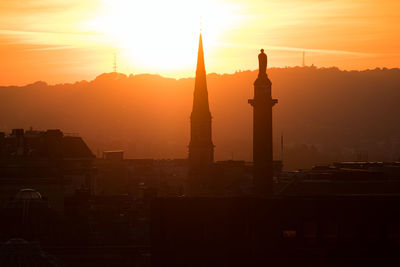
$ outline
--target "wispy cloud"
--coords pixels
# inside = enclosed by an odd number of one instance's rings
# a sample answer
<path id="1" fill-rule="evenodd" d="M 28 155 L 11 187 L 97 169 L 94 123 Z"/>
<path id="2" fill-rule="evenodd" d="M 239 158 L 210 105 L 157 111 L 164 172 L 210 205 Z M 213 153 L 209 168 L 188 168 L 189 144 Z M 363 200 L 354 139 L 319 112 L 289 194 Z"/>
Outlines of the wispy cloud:
<path id="1" fill-rule="evenodd" d="M 47 34 L 66 35 L 86 36 L 89 35 L 98 35 L 97 33 L 93 32 L 72 32 L 52 31 L 42 31 L 24 30 L 4 29 L 0 29 L 0 34 L 9 35 L 23 35 L 42 34 Z"/>
<path id="2" fill-rule="evenodd" d="M 72 46 L 52 46 L 50 47 L 44 47 L 36 48 L 24 49 L 27 51 L 47 51 L 56 50 L 60 50 L 73 49 L 78 47 Z"/>
<path id="3" fill-rule="evenodd" d="M 370 53 L 364 53 L 351 51 L 341 50 L 321 49 L 316 49 L 302 48 L 296 47 L 276 46 L 266 46 L 266 49 L 275 50 L 285 51 L 289 51 L 302 52 L 300 51 L 327 54 L 340 54 L 345 55 L 364 56 L 370 56 L 374 54 Z"/>
<path id="4" fill-rule="evenodd" d="M 53 50 L 70 49 L 80 47 L 89 47 L 98 45 L 97 39 L 102 37 L 94 32 L 72 32 L 42 31 L 24 30 L 4 29 L 0 29 L 0 37 L 5 37 L 8 39 L 13 39 L 15 43 L 22 43 L 34 45 L 49 46 L 46 48 L 43 47 L 39 48 L 34 48 L 31 50 Z"/>
<path id="5" fill-rule="evenodd" d="M 297 52 L 310 52 L 324 54 L 339 54 L 344 55 L 365 56 L 371 56 L 376 54 L 370 53 L 366 53 L 351 51 L 342 50 L 322 49 L 300 48 L 300 47 L 278 46 L 273 46 L 267 45 L 267 46 L 259 44 L 238 44 L 222 42 L 219 42 L 215 44 L 218 46 L 232 47 L 239 48 L 254 49 L 258 49 L 262 47 L 265 49 L 270 50 L 282 51 Z"/>

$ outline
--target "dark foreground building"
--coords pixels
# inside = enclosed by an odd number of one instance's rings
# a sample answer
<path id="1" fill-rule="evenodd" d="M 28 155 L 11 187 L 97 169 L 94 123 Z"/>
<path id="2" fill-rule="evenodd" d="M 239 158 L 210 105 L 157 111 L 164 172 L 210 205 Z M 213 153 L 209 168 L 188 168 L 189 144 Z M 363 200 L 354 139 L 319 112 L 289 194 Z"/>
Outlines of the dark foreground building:
<path id="1" fill-rule="evenodd" d="M 148 203 L 143 199 L 135 201 L 127 194 L 112 195 L 106 194 L 96 194 L 96 181 L 97 173 L 94 156 L 82 138 L 75 135 L 67 135 L 59 130 L 36 131 L 32 130 L 15 129 L 9 134 L 0 133 L 0 218 L 0 267 L 27 266 L 149 266 L 148 231 Z M 121 157 L 114 151 L 101 166 L 104 178 L 110 174 L 106 171 L 121 168 Z M 118 192 L 114 186 L 112 192 Z M 119 176 L 124 171 L 118 171 Z"/>
<path id="2" fill-rule="evenodd" d="M 64 198 L 68 195 L 73 195 L 77 189 L 84 189 L 89 191 L 93 191 L 95 175 L 95 169 L 93 165 L 94 156 L 86 144 L 81 137 L 77 136 L 66 135 L 61 131 L 57 129 L 44 131 L 40 131 L 19 129 L 13 129 L 11 133 L 7 135 L 0 131 L 0 206 L 4 205 L 14 197 L 21 189 L 28 188 L 33 188 L 40 192 L 47 200 L 49 204 L 59 212 L 63 214 L 64 208 Z"/>
<path id="3" fill-rule="evenodd" d="M 237 162 L 214 164 L 202 176 L 196 176 L 207 189 L 207 193 L 191 194 L 187 197 L 153 199 L 151 214 L 151 249 L 153 266 L 313 266 L 398 266 L 400 262 L 400 176 L 397 165 L 343 163 L 301 172 L 274 175 L 274 164 L 272 156 L 272 108 L 278 101 L 271 98 L 271 83 L 266 73 L 267 57 L 262 50 L 259 56 L 259 75 L 254 84 L 254 98 L 248 101 L 254 108 L 253 179 L 253 187 L 249 186 L 248 179 L 232 179 L 237 173 L 241 177 L 246 177 L 246 164 Z M 226 172 L 226 165 L 234 172 Z M 228 174 L 231 179 L 224 179 L 224 174 Z M 195 163 L 201 163 L 197 158 Z"/>
<path id="4" fill-rule="evenodd" d="M 398 266 L 400 249 L 400 195 L 376 195 L 362 196 L 348 195 L 346 196 L 314 197 L 231 198 L 190 198 L 158 199 L 153 203 L 152 232 L 152 266 Z"/>

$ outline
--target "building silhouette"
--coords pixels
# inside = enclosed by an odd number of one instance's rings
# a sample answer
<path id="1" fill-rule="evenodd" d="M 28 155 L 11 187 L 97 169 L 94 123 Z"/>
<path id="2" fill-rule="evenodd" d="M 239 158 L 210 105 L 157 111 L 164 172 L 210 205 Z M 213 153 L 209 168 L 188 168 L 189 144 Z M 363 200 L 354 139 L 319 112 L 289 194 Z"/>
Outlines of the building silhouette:
<path id="1" fill-rule="evenodd" d="M 25 262 L 43 266 L 59 266 L 58 259 L 71 266 L 182 266 L 397 266 L 400 262 L 400 162 L 337 162 L 330 166 L 316 166 L 312 169 L 293 172 L 282 172 L 282 161 L 273 161 L 272 132 L 272 108 L 278 101 L 271 96 L 271 83 L 267 74 L 267 56 L 263 51 L 258 55 L 259 73 L 254 85 L 254 98 L 248 101 L 254 108 L 253 119 L 253 163 L 238 160 L 214 161 L 214 146 L 212 140 L 212 118 L 209 105 L 202 39 L 200 34 L 191 123 L 191 133 L 188 159 L 125 159 L 123 150 L 105 150 L 102 158 L 96 158 L 81 137 L 65 135 L 59 130 L 38 131 L 14 129 L 11 134 L 0 133 L 0 206 L 0 217 L 4 218 L 0 223 L 0 266 L 12 266 Z"/>
<path id="2" fill-rule="evenodd" d="M 202 35 L 200 34 L 198 51 L 198 55 L 196 73 L 192 112 L 190 117 L 191 129 L 189 148 L 189 175 L 188 194 L 196 194 L 200 192 L 204 186 L 201 176 L 202 177 L 209 172 L 214 160 L 214 146 L 212 140 L 212 117 L 209 107 L 207 86 L 202 39 Z"/>
<path id="3" fill-rule="evenodd" d="M 266 72 L 267 66 L 267 57 L 262 49 L 259 55 L 259 73 L 254 85 L 254 98 L 248 101 L 254 107 L 253 150 L 253 165 L 248 166 L 253 170 L 253 196 L 236 194 L 235 189 L 243 187 L 249 179 L 239 179 L 246 176 L 246 162 L 218 162 L 207 165 L 202 160 L 192 162 L 204 167 L 199 178 L 205 186 L 200 194 L 192 194 L 191 197 L 157 198 L 152 202 L 152 266 L 383 266 L 395 266 L 399 264 L 400 238 L 399 195 L 400 175 L 398 163 L 349 162 L 336 163 L 332 166 L 317 166 L 313 170 L 281 173 L 275 173 L 279 166 L 274 167 L 272 143 L 272 108 L 278 101 L 271 98 L 271 83 Z M 232 179 L 239 173 L 238 179 Z"/>
<path id="4" fill-rule="evenodd" d="M 43 251 L 39 244 L 35 242 L 29 242 L 23 239 L 17 238 L 13 238 L 4 243 L 0 248 L 0 266 L 35 266 L 58 267 L 65 266 L 60 260 L 55 257 Z"/>
<path id="5" fill-rule="evenodd" d="M 95 169 L 93 164 L 94 156 L 85 142 L 81 137 L 64 134 L 60 129 L 51 129 L 46 131 L 42 131 L 18 129 L 13 129 L 10 134 L 0 133 L 0 167 L 2 171 L 0 173 L 0 205 L 4 205 L 11 198 L 21 189 L 26 188 L 30 188 L 35 189 L 44 195 L 50 204 L 57 210 L 62 213 L 64 209 L 64 196 L 73 194 L 75 190 L 83 188 L 89 192 L 93 192 L 94 189 Z"/>
<path id="6" fill-rule="evenodd" d="M 398 266 L 399 262 L 398 254 L 400 250 L 399 195 L 343 195 L 341 196 L 313 196 L 250 198 L 177 198 L 159 199 L 153 204 L 154 216 L 152 220 L 152 266 Z"/>
<path id="7" fill-rule="evenodd" d="M 248 102 L 253 106 L 253 151 L 254 173 L 254 193 L 257 195 L 264 196 L 273 193 L 273 153 L 272 130 L 272 108 L 278 101 L 271 98 L 271 83 L 266 72 L 267 66 L 267 56 L 262 48 L 261 52 L 258 56 L 259 64 L 259 71 L 258 76 L 254 84 L 254 99 L 250 99 Z"/>

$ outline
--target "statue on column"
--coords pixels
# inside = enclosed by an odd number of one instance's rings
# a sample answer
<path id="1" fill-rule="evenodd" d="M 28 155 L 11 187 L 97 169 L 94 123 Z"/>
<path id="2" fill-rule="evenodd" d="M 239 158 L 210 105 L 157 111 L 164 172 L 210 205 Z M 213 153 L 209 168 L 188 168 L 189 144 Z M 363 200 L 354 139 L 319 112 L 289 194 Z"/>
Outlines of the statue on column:
<path id="1" fill-rule="evenodd" d="M 264 75 L 266 75 L 267 64 L 268 58 L 267 60 L 267 56 L 264 52 L 264 49 L 261 49 L 261 53 L 258 55 L 259 63 L 259 76 Z"/>

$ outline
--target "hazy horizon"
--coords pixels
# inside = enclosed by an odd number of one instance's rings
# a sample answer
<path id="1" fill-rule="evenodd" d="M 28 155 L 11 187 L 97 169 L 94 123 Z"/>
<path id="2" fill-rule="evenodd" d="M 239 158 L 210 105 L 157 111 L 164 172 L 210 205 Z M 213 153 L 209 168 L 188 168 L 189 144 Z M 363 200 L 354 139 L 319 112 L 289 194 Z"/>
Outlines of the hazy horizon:
<path id="1" fill-rule="evenodd" d="M 39 82 L 45 82 L 47 85 L 52 86 L 61 85 L 72 84 L 85 81 L 90 82 L 94 80 L 99 76 L 106 74 L 112 74 L 115 72 L 111 71 L 109 72 L 105 72 L 95 75 L 90 78 L 59 82 L 53 83 L 49 82 L 44 79 L 37 79 L 30 82 L 18 84 L 1 84 L 0 82 L 0 87 L 21 87 L 25 86 Z M 316 69 L 337 69 L 344 72 L 361 72 L 377 70 L 385 70 L 383 69 L 392 70 L 399 70 L 400 67 L 380 67 L 361 69 L 360 70 L 356 69 L 343 69 L 336 66 L 331 66 L 321 67 L 313 65 L 308 65 L 304 66 L 294 66 L 276 67 L 272 67 L 268 69 L 279 69 L 302 68 L 309 68 L 313 67 Z M 120 75 L 125 75 L 126 77 L 133 76 L 147 75 L 154 76 L 159 76 L 163 78 L 169 79 L 173 79 L 177 81 L 185 79 L 195 79 L 195 71 L 192 76 L 178 77 L 178 78 L 171 76 L 165 75 L 158 73 L 126 73 L 117 71 L 116 73 Z M 210 75 L 233 75 L 239 72 L 250 72 L 259 71 L 256 69 L 238 69 L 237 71 L 231 72 L 220 73 L 216 72 L 207 72 L 207 76 Z"/>
<path id="2" fill-rule="evenodd" d="M 104 150 L 124 149 L 128 158 L 186 158 L 190 128 L 189 119 L 193 98 L 194 78 L 179 79 L 167 78 L 157 75 L 135 75 L 128 77 L 124 75 L 115 80 L 115 73 L 104 73 L 92 80 L 66 84 L 50 85 L 39 83 L 21 87 L 0 87 L 0 112 L 3 116 L 0 128 L 9 132 L 12 128 L 39 129 L 59 128 L 65 132 L 78 132 L 88 144 L 95 155 Z M 272 95 L 280 101 L 274 109 L 274 131 L 275 159 L 281 159 L 280 136 L 284 134 L 287 147 L 284 165 L 289 169 L 305 168 L 320 163 L 328 163 L 332 161 L 366 159 L 368 153 L 369 160 L 400 160 L 400 129 L 397 125 L 397 115 L 400 111 L 396 100 L 399 96 L 400 69 L 378 69 L 363 71 L 342 71 L 336 68 L 272 68 L 267 71 L 272 83 Z M 208 74 L 207 78 L 211 113 L 213 117 L 213 139 L 215 146 L 215 160 L 233 159 L 250 161 L 252 157 L 252 110 L 246 101 L 253 96 L 253 83 L 257 76 L 257 71 L 245 71 L 227 75 Z"/>

